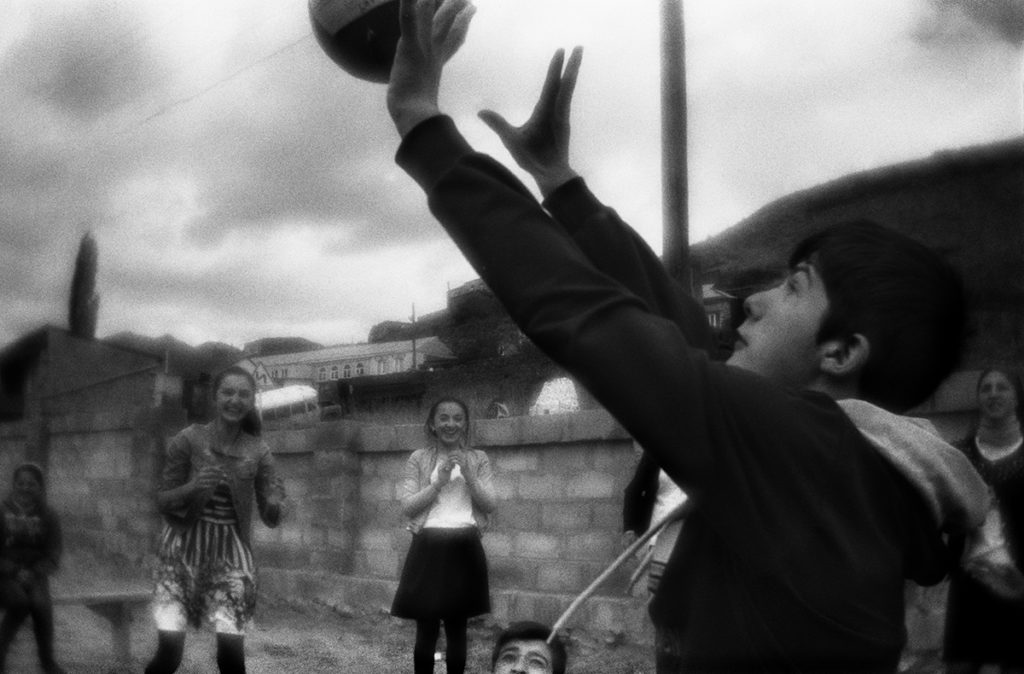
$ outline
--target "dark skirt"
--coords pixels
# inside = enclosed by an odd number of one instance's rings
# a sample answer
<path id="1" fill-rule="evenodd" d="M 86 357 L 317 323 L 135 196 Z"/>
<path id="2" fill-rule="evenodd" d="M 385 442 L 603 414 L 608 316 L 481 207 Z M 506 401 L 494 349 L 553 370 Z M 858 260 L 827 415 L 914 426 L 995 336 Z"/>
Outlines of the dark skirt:
<path id="1" fill-rule="evenodd" d="M 943 658 L 948 662 L 998 663 L 1008 666 L 1024 666 L 1024 603 L 1020 600 L 1008 600 L 998 597 L 960 569 L 951 574 L 946 616 L 946 627 Z"/>
<path id="2" fill-rule="evenodd" d="M 486 559 L 478 530 L 474 526 L 456 529 L 424 529 L 414 535 L 407 555 L 390 613 L 397 617 L 412 619 L 468 618 L 491 612 Z"/>

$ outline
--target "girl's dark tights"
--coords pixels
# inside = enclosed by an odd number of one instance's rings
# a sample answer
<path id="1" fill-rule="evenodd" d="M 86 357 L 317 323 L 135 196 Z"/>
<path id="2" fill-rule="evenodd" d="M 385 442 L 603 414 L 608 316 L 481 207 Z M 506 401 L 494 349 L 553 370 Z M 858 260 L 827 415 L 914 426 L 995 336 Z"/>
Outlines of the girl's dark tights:
<path id="1" fill-rule="evenodd" d="M 173 674 L 178 668 L 182 658 L 185 640 L 185 631 L 169 631 L 159 630 L 157 651 L 145 670 L 145 674 Z"/>
<path id="2" fill-rule="evenodd" d="M 467 654 L 467 618 L 447 618 L 443 620 L 446 640 L 446 671 L 450 674 L 464 674 Z M 440 631 L 441 619 L 431 620 L 417 620 L 416 639 L 414 650 L 414 674 L 431 674 L 434 670 L 434 654 Z"/>
<path id="3" fill-rule="evenodd" d="M 177 671 L 182 659 L 185 640 L 185 631 L 159 631 L 157 652 L 145 670 L 145 674 L 172 674 Z M 216 634 L 218 671 L 222 674 L 245 674 L 244 639 L 242 635 L 219 634 Z"/>

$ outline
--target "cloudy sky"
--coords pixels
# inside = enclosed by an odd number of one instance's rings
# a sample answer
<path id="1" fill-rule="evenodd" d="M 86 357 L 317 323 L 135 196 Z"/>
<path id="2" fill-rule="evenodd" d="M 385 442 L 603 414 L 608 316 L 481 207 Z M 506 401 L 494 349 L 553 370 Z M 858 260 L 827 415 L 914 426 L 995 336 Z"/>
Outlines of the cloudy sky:
<path id="1" fill-rule="evenodd" d="M 169 333 L 187 342 L 220 341 L 235 345 L 266 336 L 301 336 L 326 344 L 364 341 L 371 325 L 443 308 L 446 290 L 475 277 L 426 210 L 424 197 L 392 160 L 398 140 L 384 109 L 384 86 L 355 80 L 327 59 L 311 36 L 305 0 L 5 0 L 0 18 L 0 346 L 45 323 L 66 325 L 66 299 L 79 238 L 89 230 L 99 243 L 99 337 L 127 330 L 154 337 Z M 685 4 L 690 142 L 691 238 L 697 240 L 726 228 L 775 198 L 848 173 L 1022 134 L 1020 0 L 688 0 Z M 508 159 L 476 113 L 491 107 L 516 121 L 529 114 L 552 50 L 581 43 L 586 51 L 574 109 L 573 161 L 598 193 L 660 250 L 659 0 L 476 0 L 478 9 L 467 44 L 450 65 L 441 102 L 476 147 Z"/>

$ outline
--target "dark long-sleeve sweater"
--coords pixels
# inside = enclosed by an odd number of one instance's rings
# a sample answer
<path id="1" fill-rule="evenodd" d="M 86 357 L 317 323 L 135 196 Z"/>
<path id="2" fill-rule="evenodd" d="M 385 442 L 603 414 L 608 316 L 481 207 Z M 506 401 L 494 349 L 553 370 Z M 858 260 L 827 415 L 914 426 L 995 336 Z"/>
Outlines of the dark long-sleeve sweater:
<path id="1" fill-rule="evenodd" d="M 435 117 L 420 124 L 404 138 L 397 160 L 427 191 L 431 209 L 522 330 L 553 359 L 581 381 L 690 496 L 693 507 L 650 610 L 656 626 L 676 632 L 689 671 L 894 671 L 904 639 L 903 579 L 935 583 L 945 574 L 945 551 L 937 524 L 909 483 L 876 452 L 834 401 L 823 394 L 785 389 L 761 377 L 712 361 L 693 342 L 705 320 L 700 307 L 672 298 L 684 320 L 674 320 L 660 301 L 670 282 L 656 257 L 635 247 L 636 237 L 611 210 L 571 188 L 552 195 L 546 205 L 562 224 L 557 224 L 516 178 L 490 157 L 473 152 L 446 117 Z M 599 269 L 579 238 L 568 233 L 573 227 L 585 227 L 595 246 L 631 257 L 635 277 L 649 280 L 647 290 Z"/>

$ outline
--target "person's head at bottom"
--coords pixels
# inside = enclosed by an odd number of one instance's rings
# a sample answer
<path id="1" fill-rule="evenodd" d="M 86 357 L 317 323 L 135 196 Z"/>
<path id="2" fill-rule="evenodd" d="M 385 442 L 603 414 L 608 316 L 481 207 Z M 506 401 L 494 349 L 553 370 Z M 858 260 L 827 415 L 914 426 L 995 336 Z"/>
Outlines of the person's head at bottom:
<path id="1" fill-rule="evenodd" d="M 511 624 L 499 634 L 492 652 L 492 674 L 564 674 L 567 660 L 565 646 L 556 635 L 549 644 L 547 640 L 551 632 L 548 626 L 532 621 L 519 621 Z"/>

